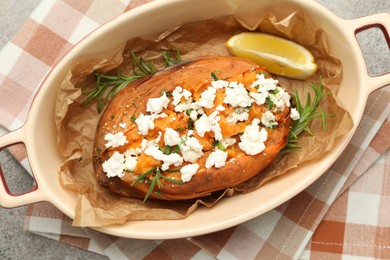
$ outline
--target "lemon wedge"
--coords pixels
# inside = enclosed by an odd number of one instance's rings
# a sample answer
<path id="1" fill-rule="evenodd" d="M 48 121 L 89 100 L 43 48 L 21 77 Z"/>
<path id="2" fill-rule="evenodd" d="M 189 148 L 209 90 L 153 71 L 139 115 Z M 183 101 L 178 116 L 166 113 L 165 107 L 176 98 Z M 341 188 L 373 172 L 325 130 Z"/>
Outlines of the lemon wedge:
<path id="1" fill-rule="evenodd" d="M 264 33 L 250 32 L 245 32 L 232 36 L 226 43 L 226 47 L 231 54 L 239 57 L 246 58 L 266 67 L 270 73 L 296 79 L 305 79 L 313 75 L 317 71 L 317 66 L 314 62 L 314 57 L 306 48 L 294 42 L 278 37 Z"/>

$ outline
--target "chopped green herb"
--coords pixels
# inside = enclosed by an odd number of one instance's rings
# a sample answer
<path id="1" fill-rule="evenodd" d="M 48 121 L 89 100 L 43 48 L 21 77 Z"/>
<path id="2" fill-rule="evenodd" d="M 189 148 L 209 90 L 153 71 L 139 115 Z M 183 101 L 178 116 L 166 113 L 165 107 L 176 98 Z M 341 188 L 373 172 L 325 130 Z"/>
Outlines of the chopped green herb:
<path id="1" fill-rule="evenodd" d="M 280 92 L 279 89 L 276 88 L 276 89 L 270 91 L 271 93 L 275 95 L 279 93 Z"/>
<path id="2" fill-rule="evenodd" d="M 222 142 L 218 142 L 217 148 L 223 151 L 226 151 L 227 149 L 223 144 Z"/>
<path id="3" fill-rule="evenodd" d="M 192 111 L 193 111 L 195 110 L 191 108 L 191 109 L 186 110 L 186 113 L 189 117 L 191 115 Z"/>
<path id="4" fill-rule="evenodd" d="M 99 147 L 96 148 L 96 149 L 99 154 L 102 152 L 102 149 Z"/>
<path id="5" fill-rule="evenodd" d="M 172 92 L 167 92 L 166 90 L 162 90 L 162 95 L 164 95 L 164 92 L 167 97 L 172 97 Z"/>
<path id="6" fill-rule="evenodd" d="M 181 150 L 180 151 L 180 146 L 178 145 L 176 145 L 172 147 L 172 153 L 180 154 Z"/>
<path id="7" fill-rule="evenodd" d="M 268 77 L 272 76 L 268 73 L 263 71 L 264 72 L 260 72 L 257 74 L 262 75 L 264 75 L 264 77 Z"/>
<path id="8" fill-rule="evenodd" d="M 133 114 L 130 119 L 132 123 L 133 121 L 133 124 L 136 120 L 136 118 Z"/>
<path id="9" fill-rule="evenodd" d="M 214 140 L 212 143 L 212 146 L 218 148 L 219 150 L 226 151 L 227 149 L 223 144 L 221 141 Z"/>
<path id="10" fill-rule="evenodd" d="M 159 149 L 162 151 L 165 155 L 167 155 L 171 154 L 172 150 L 172 147 L 170 146 L 165 146 Z"/>
<path id="11" fill-rule="evenodd" d="M 211 76 L 214 81 L 218 81 L 219 79 L 216 75 L 216 73 L 218 73 L 219 75 L 220 71 L 216 71 L 216 72 L 211 72 Z"/>
<path id="12" fill-rule="evenodd" d="M 181 127 L 179 127 L 174 130 L 181 132 L 185 130 L 185 128 Z"/>
<path id="13" fill-rule="evenodd" d="M 265 101 L 266 107 L 271 110 L 275 105 L 272 100 L 268 97 L 267 97 Z"/>
<path id="14" fill-rule="evenodd" d="M 115 117 L 115 115 L 111 115 L 110 118 L 112 121 Z"/>
<path id="15" fill-rule="evenodd" d="M 190 118 L 187 123 L 187 126 L 188 130 L 194 130 L 194 121 Z"/>

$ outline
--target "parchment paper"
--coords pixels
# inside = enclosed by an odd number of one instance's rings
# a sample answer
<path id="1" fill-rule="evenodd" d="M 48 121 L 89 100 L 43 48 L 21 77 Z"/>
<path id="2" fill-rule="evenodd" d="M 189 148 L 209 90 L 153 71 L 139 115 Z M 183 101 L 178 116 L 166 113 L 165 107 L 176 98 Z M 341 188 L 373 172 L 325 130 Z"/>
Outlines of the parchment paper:
<path id="1" fill-rule="evenodd" d="M 320 105 L 325 113 L 337 115 L 327 119 L 327 127 L 324 131 L 320 120 L 312 121 L 311 129 L 314 135 L 302 134 L 299 138 L 299 143 L 303 148 L 296 152 L 279 157 L 271 166 L 250 180 L 239 185 L 198 200 L 170 201 L 149 200 L 145 203 L 140 200 L 119 196 L 99 186 L 95 179 L 92 164 L 92 151 L 96 127 L 99 117 L 95 102 L 84 108 L 80 105 L 85 99 L 85 92 L 94 87 L 95 79 L 92 74 L 96 70 L 116 74 L 118 71 L 128 76 L 132 70 L 132 61 L 130 57 L 130 50 L 146 60 L 152 60 L 157 67 L 162 67 L 163 61 L 160 54 L 161 50 L 179 49 L 184 60 L 196 57 L 212 55 L 229 55 L 225 45 L 226 40 L 234 34 L 249 30 L 265 32 L 290 39 L 304 46 L 311 51 L 318 66 L 316 74 L 305 81 L 295 80 L 278 77 L 282 86 L 292 93 L 292 89 L 298 89 L 302 102 L 306 100 L 307 93 L 311 91 L 309 84 L 318 81 L 320 76 L 333 93 L 337 93 L 342 73 L 342 67 L 339 60 L 329 55 L 326 35 L 323 30 L 317 28 L 303 11 L 298 10 L 279 21 L 272 13 L 262 14 L 255 26 L 249 26 L 232 17 L 189 24 L 155 35 L 130 40 L 127 44 L 95 57 L 86 57 L 78 61 L 74 69 L 68 73 L 59 90 L 56 108 L 56 122 L 58 130 L 58 149 L 68 160 L 59 168 L 59 178 L 61 185 L 77 194 L 77 205 L 75 211 L 74 225 L 95 227 L 123 223 L 130 220 L 173 219 L 183 218 L 190 214 L 201 204 L 211 207 L 225 196 L 232 196 L 238 192 L 249 192 L 259 187 L 268 181 L 309 160 L 318 159 L 327 151 L 331 150 L 336 138 L 348 132 L 353 126 L 352 119 L 346 111 L 337 105 L 336 96 L 331 96 Z"/>

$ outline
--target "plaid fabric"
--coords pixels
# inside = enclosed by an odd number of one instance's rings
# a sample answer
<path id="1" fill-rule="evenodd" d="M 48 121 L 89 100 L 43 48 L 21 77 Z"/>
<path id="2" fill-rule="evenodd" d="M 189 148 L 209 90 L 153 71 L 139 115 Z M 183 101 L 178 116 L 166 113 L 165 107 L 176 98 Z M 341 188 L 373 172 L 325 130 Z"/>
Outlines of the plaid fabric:
<path id="1" fill-rule="evenodd" d="M 30 205 L 27 210 L 24 229 L 41 235 L 116 259 L 126 258 L 165 259 L 205 259 L 209 258 L 234 259 L 251 259 L 255 258 L 280 259 L 300 258 L 339 259 L 355 256 L 390 259 L 390 162 L 389 141 L 390 87 L 386 87 L 370 95 L 364 116 L 355 135 L 345 151 L 331 169 L 312 185 L 292 199 L 273 210 L 254 219 L 232 228 L 198 237 L 159 241 L 141 240 L 120 238 L 100 233 L 91 229 L 71 227 L 72 221 L 47 202 Z M 128 10 L 149 1 L 112 0 L 108 1 L 94 0 L 79 1 L 75 0 L 43 0 L 22 28 L 0 53 L 0 123 L 5 129 L 12 130 L 20 126 L 24 121 L 37 87 L 51 67 L 62 55 L 87 33 L 106 21 Z M 9 149 L 28 170 L 28 165 L 25 153 L 21 146 L 14 146 Z"/>

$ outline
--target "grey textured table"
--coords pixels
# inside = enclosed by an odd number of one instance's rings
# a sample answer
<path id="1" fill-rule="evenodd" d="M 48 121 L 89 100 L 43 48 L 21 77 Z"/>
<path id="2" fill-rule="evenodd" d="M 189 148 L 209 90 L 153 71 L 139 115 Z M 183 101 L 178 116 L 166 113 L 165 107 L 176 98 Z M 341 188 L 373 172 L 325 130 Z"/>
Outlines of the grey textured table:
<path id="1" fill-rule="evenodd" d="M 23 231 L 23 227 L 25 207 L 10 209 L 5 209 L 0 207 L 0 259 L 107 259 L 105 257 L 89 252 L 33 234 Z M 0 49 L 5 45 L 23 24 L 35 7 L 39 4 L 41 0 L 26 0 L 22 1 L 8 0 L 0 0 Z M 381 12 L 390 12 L 390 0 L 373 0 L 369 1 L 363 0 L 315 0 L 323 5 L 342 18 L 347 19 L 351 19 Z M 377 29 L 363 32 L 358 35 L 359 41 L 365 54 L 370 74 L 380 74 L 390 70 L 390 57 L 382 54 L 388 52 L 388 48 L 384 43 L 384 39 L 381 32 Z M 11 155 L 7 151 L 3 150 L 0 154 L 1 167 L 5 173 L 7 182 L 11 190 L 15 193 L 17 193 L 29 190 L 33 182 L 31 178 Z"/>

